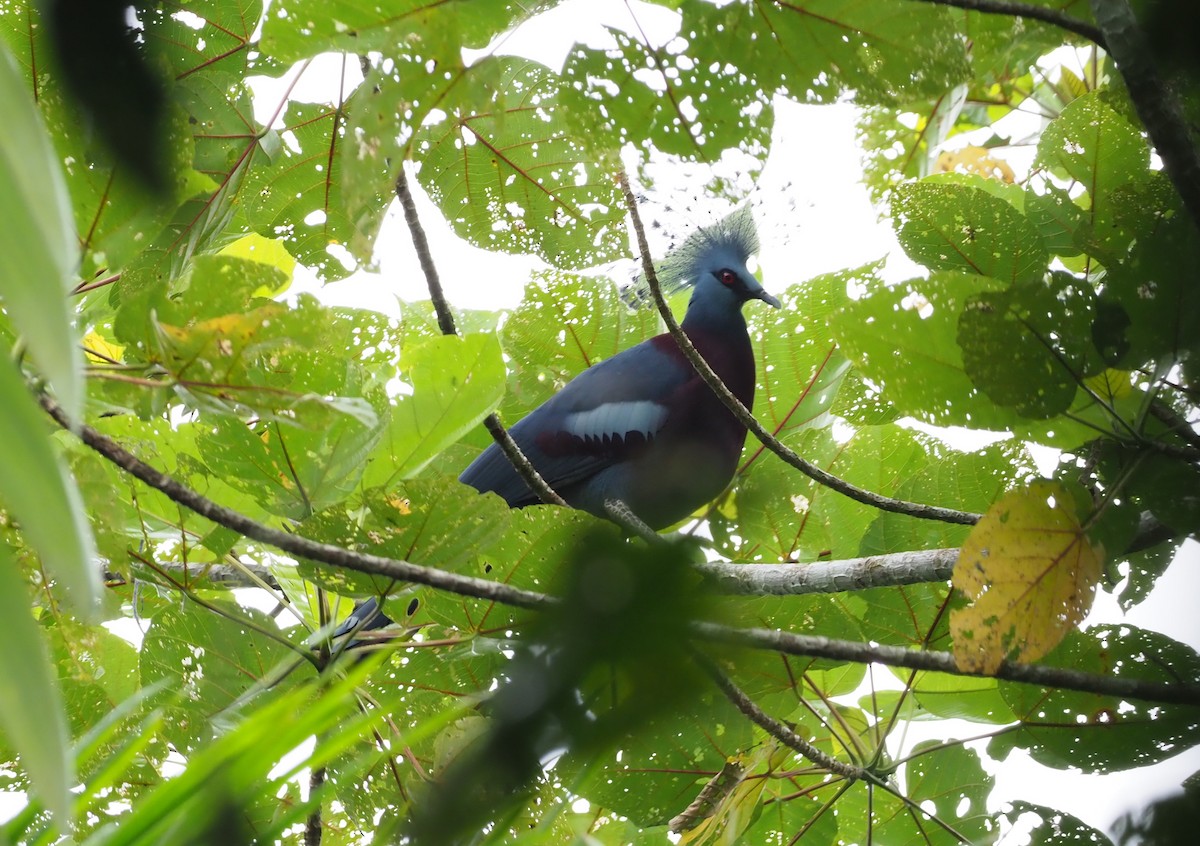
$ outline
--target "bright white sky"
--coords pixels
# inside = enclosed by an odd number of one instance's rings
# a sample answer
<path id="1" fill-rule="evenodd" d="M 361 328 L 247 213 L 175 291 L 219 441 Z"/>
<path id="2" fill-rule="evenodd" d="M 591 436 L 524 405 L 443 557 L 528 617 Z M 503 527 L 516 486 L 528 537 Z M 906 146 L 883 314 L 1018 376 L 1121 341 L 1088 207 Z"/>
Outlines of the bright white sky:
<path id="1" fill-rule="evenodd" d="M 860 156 L 854 132 L 855 112 L 853 105 L 805 106 L 779 100 L 771 157 L 755 189 L 754 206 L 763 244 L 760 260 L 766 289 L 776 292 L 817 275 L 888 256 L 887 277 L 899 280 L 919 273 L 898 247 L 889 222 L 881 221 L 861 182 Z M 1105 831 L 1117 816 L 1172 790 L 1200 767 L 1200 749 L 1193 749 L 1157 766 L 1099 777 L 1042 768 L 1017 751 L 999 768 L 991 807 L 1018 798 L 1064 810 Z M 531 271 L 542 265 L 532 258 L 488 253 L 461 242 L 416 185 L 418 209 L 449 300 L 462 307 L 494 309 L 516 306 Z M 326 287 L 300 269 L 292 292 L 311 291 L 327 303 L 369 308 L 397 316 L 401 300 L 427 299 L 424 281 L 399 211 L 393 204 L 377 246 L 378 273 L 360 273 Z M 1123 622 L 1159 631 L 1200 648 L 1200 618 L 1195 609 L 1200 590 L 1200 545 L 1189 541 L 1148 600 L 1124 617 L 1110 595 L 1101 593 L 1088 623 Z M 571 0 L 502 41 L 500 52 L 530 56 L 557 69 L 573 41 L 609 44 L 601 24 L 630 28 L 630 7 L 619 0 Z M 317 59 L 293 94 L 300 100 L 330 101 L 342 62 Z M 662 185 L 677 186 L 680 205 L 700 195 L 710 173 L 691 168 L 656 172 L 658 196 L 669 194 Z M 673 11 L 633 2 L 641 32 L 666 42 L 677 29 Z M 257 87 L 260 120 L 270 115 L 282 86 L 267 80 Z M 1032 150 L 1017 151 L 1007 158 L 1018 174 L 1027 170 Z M 961 723 L 960 737 L 976 735 L 987 727 Z M 630 268 L 612 268 L 615 279 L 629 280 Z M 708 220 L 680 220 L 686 228 Z M 910 729 L 910 743 L 921 729 L 919 723 Z"/>

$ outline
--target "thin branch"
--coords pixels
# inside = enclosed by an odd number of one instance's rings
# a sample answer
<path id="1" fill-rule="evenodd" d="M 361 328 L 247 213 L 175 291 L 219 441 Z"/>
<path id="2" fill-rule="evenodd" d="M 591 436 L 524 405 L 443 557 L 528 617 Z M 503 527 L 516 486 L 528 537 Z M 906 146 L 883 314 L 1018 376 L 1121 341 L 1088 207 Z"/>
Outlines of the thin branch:
<path id="1" fill-rule="evenodd" d="M 395 193 L 400 202 L 419 262 L 422 269 L 441 332 L 445 335 L 457 335 L 457 330 L 453 315 L 444 293 L 426 236 L 417 212 L 404 167 L 402 162 L 395 184 Z M 568 507 L 566 501 L 553 490 L 536 469 L 509 434 L 496 414 L 492 413 L 485 418 L 484 425 L 523 481 L 545 503 Z"/>
<path id="2" fill-rule="evenodd" d="M 919 2 L 952 7 L 976 12 L 1037 20 L 1081 36 L 1107 50 L 1104 33 L 1099 28 L 1073 17 L 1057 9 L 1042 7 L 1014 0 L 916 0 Z"/>
<path id="3" fill-rule="evenodd" d="M 693 659 L 710 677 L 722 692 L 743 714 L 773 737 L 820 767 L 854 781 L 871 778 L 870 773 L 863 768 L 843 763 L 823 752 L 807 741 L 786 725 L 767 714 L 710 658 L 697 650 L 692 650 Z"/>
<path id="4" fill-rule="evenodd" d="M 624 171 L 620 171 L 618 177 L 635 233 L 645 275 L 658 310 L 676 344 L 701 377 L 741 423 L 760 440 L 762 444 L 786 462 L 818 482 L 854 500 L 882 510 L 920 518 L 959 524 L 974 525 L 981 515 L 968 512 L 893 499 L 857 487 L 808 462 L 773 436 L 762 425 L 728 389 L 698 352 L 679 326 L 663 296 L 653 265 L 636 201 Z"/>
<path id="5" fill-rule="evenodd" d="M 1090 4 L 1094 18 L 1107 43 L 1106 47 L 1123 79 L 1134 107 L 1163 163 L 1163 167 L 1179 194 L 1195 226 L 1200 229 L 1200 155 L 1194 143 L 1177 96 L 1171 87 L 1164 82 L 1155 65 L 1153 55 L 1131 9 L 1125 0 L 1091 0 Z"/>
<path id="6" fill-rule="evenodd" d="M 606 513 L 611 520 L 624 528 L 633 535 L 652 545 L 667 543 L 665 539 L 634 514 L 627 504 L 619 499 L 614 498 L 605 500 L 604 507 Z"/>
<path id="7" fill-rule="evenodd" d="M 304 836 L 304 846 L 320 846 L 322 839 L 322 822 L 321 803 L 316 803 L 306 820 Z M 317 795 L 324 786 L 326 778 L 326 767 L 320 767 L 311 771 L 309 782 L 309 796 Z"/>
<path id="8" fill-rule="evenodd" d="M 402 162 L 395 184 L 395 193 L 400 202 L 419 263 L 425 276 L 428 290 L 437 316 L 439 328 L 444 335 L 456 335 L 457 331 L 454 318 L 444 293 L 425 233 L 417 212 L 404 167 Z"/>
<path id="9" fill-rule="evenodd" d="M 268 544 L 292 555 L 335 567 L 412 582 L 458 594 L 525 608 L 543 607 L 557 601 L 553 597 L 495 582 L 417 565 L 401 560 L 351 551 L 338 546 L 319 542 L 271 528 L 218 504 L 140 460 L 114 441 L 88 426 L 78 427 L 77 436 L 89 447 L 118 467 L 203 517 L 253 540 Z M 70 431 L 69 421 L 57 403 L 46 394 L 38 394 L 38 400 L 43 409 L 63 428 Z"/>
<path id="10" fill-rule="evenodd" d="M 990 678 L 1116 697 L 1176 704 L 1200 705 L 1200 684 L 1189 682 L 1165 682 L 1105 676 L 1064 668 L 1006 661 L 994 675 L 960 670 L 950 652 L 926 651 L 832 639 L 759 628 L 736 628 L 698 620 L 690 625 L 693 635 L 701 640 L 751 648 L 765 649 L 796 655 L 866 663 L 872 663 L 945 673 L 951 675 Z"/>
<path id="11" fill-rule="evenodd" d="M 1149 408 L 1150 414 L 1156 418 L 1159 422 L 1168 427 L 1169 431 L 1194 447 L 1200 450 L 1200 435 L 1195 428 L 1197 424 L 1189 422 L 1185 418 L 1178 414 L 1166 403 L 1159 399 L 1152 399 Z"/>
<path id="12" fill-rule="evenodd" d="M 504 427 L 497 414 L 493 413 L 485 418 L 484 425 L 523 481 L 544 503 L 567 507 L 568 503 L 548 484 Z"/>

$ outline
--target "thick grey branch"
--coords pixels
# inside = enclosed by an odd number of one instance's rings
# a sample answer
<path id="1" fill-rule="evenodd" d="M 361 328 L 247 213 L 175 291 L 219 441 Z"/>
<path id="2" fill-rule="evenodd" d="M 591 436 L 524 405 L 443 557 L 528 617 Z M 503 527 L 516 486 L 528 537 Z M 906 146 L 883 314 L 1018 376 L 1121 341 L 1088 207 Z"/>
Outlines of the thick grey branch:
<path id="1" fill-rule="evenodd" d="M 145 463 L 86 424 L 76 429 L 76 435 L 99 455 L 190 510 L 244 536 L 314 562 L 428 586 L 440 590 L 524 608 L 542 608 L 559 601 L 553 596 L 380 556 L 356 552 L 273 529 L 218 504 Z M 962 675 L 980 676 L 957 669 L 952 654 L 864 644 L 762 629 L 742 629 L 701 621 L 690 624 L 693 635 L 703 640 L 798 655 L 883 664 Z M 995 676 L 1007 680 L 1120 697 L 1200 705 L 1200 685 L 1180 682 L 1172 684 L 1103 676 L 1057 668 L 1009 662 Z M 37 396 L 41 406 L 63 429 L 70 431 L 70 422 L 55 401 L 43 393 Z"/>
<path id="2" fill-rule="evenodd" d="M 937 549 L 806 564 L 756 564 L 742 565 L 719 562 L 696 565 L 721 593 L 755 595 L 788 595 L 841 592 L 879 587 L 946 581 L 950 578 L 959 549 Z"/>

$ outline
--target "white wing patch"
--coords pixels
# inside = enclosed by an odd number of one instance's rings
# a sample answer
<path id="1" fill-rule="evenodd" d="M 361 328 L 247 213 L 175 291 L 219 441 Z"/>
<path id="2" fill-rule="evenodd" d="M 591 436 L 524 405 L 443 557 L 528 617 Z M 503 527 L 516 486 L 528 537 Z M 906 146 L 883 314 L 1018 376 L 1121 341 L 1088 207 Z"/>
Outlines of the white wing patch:
<path id="1" fill-rule="evenodd" d="M 618 438 L 623 439 L 631 432 L 640 432 L 649 441 L 667 418 L 667 408 L 656 402 L 644 401 L 606 403 L 592 409 L 567 415 L 564 420 L 564 429 L 577 437 L 598 440 Z"/>

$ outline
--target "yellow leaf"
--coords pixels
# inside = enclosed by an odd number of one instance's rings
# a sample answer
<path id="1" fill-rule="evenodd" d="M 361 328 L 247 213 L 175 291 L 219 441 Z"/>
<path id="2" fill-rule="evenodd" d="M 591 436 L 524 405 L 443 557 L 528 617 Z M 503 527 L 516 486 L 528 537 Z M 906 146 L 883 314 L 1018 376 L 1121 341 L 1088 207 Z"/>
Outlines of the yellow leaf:
<path id="1" fill-rule="evenodd" d="M 83 346 L 89 363 L 109 363 L 113 361 L 121 362 L 124 346 L 105 339 L 93 330 L 87 334 L 83 340 Z"/>
<path id="2" fill-rule="evenodd" d="M 1080 524 L 1072 494 L 1060 483 L 1040 479 L 1024 490 L 1007 493 L 991 506 L 964 543 L 953 573 L 953 585 L 970 600 L 970 606 L 952 612 L 950 626 L 956 663 L 963 670 L 993 674 L 1007 657 L 1030 662 L 1048 653 L 1083 619 L 1090 608 L 1102 570 L 1103 550 L 1089 541 Z"/>
<path id="3" fill-rule="evenodd" d="M 218 254 L 242 258 L 279 269 L 285 275 L 285 282 L 276 290 L 269 290 L 264 286 L 253 292 L 253 296 L 271 298 L 284 292 L 290 286 L 297 260 L 288 252 L 281 239 L 270 239 L 256 233 L 251 233 L 222 248 Z"/>
<path id="4" fill-rule="evenodd" d="M 936 167 L 938 172 L 956 172 L 974 174 L 1012 184 L 1015 180 L 1015 174 L 1009 165 L 1002 160 L 991 156 L 986 148 L 975 146 L 968 146 L 961 149 L 943 152 L 938 156 Z"/>
<path id="5" fill-rule="evenodd" d="M 1101 398 L 1110 402 L 1128 395 L 1133 391 L 1129 372 L 1107 369 L 1102 372 L 1083 381 L 1090 388 Z"/>

